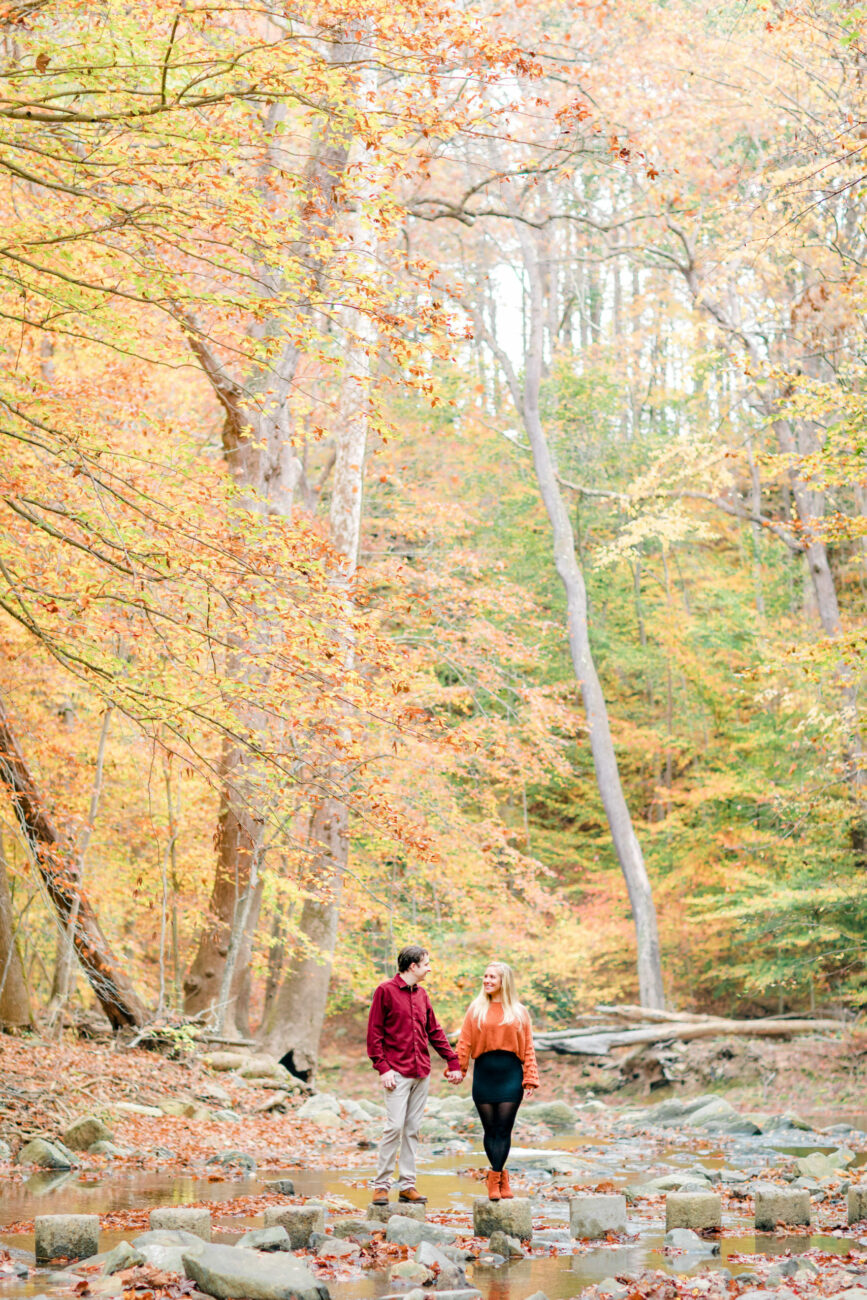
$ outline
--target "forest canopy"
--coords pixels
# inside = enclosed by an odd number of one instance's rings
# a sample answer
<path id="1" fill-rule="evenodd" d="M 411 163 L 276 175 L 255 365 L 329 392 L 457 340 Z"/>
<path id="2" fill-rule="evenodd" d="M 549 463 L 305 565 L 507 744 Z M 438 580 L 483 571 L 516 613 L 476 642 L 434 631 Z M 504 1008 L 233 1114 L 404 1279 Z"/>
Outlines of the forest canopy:
<path id="1" fill-rule="evenodd" d="M 493 953 L 526 971 L 521 996 L 552 1026 L 596 999 L 742 1014 L 863 1005 L 867 928 L 867 780 L 860 719 L 867 582 L 867 227 L 867 111 L 862 10 L 849 4 L 549 3 L 366 2 L 15 0 L 0 5 L 0 352 L 0 1024 L 62 1026 L 100 1013 L 116 1028 L 189 1022 L 264 1045 L 305 1077 L 314 1070 L 325 1013 L 360 1006 L 403 944 L 421 938 L 435 952 L 438 999 L 454 1015 Z"/>

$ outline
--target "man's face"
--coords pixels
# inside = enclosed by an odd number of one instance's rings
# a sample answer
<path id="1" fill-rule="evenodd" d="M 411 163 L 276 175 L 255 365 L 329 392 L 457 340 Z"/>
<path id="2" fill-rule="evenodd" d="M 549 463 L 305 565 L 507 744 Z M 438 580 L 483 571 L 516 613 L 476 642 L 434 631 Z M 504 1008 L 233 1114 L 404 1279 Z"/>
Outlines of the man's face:
<path id="1" fill-rule="evenodd" d="M 414 974 L 415 982 L 419 984 L 423 982 L 431 970 L 430 956 L 426 953 L 420 961 L 411 965 L 408 970 Z"/>

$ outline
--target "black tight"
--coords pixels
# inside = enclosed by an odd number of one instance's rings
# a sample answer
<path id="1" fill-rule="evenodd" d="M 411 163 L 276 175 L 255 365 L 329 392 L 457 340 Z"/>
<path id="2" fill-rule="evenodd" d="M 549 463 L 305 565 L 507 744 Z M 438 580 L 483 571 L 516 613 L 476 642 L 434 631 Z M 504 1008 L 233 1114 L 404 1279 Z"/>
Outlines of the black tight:
<path id="1" fill-rule="evenodd" d="M 483 1125 L 484 1133 L 484 1148 L 492 1169 L 500 1173 L 504 1168 L 510 1151 L 512 1131 L 521 1102 L 485 1102 L 475 1101 Z"/>

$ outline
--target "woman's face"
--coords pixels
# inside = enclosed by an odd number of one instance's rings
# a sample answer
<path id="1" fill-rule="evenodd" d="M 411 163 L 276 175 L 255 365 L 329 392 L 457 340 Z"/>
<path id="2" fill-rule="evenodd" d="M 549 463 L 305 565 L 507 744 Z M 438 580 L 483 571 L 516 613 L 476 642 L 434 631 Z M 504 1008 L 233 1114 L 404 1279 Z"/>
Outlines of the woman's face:
<path id="1" fill-rule="evenodd" d="M 489 966 L 486 970 L 483 977 L 483 988 L 486 995 L 490 997 L 498 993 L 502 990 L 502 979 L 501 974 L 497 968 L 493 966 Z"/>

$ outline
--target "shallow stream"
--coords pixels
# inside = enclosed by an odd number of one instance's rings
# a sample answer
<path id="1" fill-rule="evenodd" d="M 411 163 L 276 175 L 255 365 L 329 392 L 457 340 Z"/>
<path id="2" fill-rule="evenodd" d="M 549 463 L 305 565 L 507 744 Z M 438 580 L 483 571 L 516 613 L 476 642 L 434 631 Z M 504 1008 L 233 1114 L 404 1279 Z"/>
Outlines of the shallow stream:
<path id="1" fill-rule="evenodd" d="M 32 1251 L 32 1237 L 6 1234 L 3 1227 L 47 1213 L 109 1213 L 118 1211 L 205 1202 L 212 1208 L 215 1241 L 233 1242 L 240 1232 L 261 1224 L 259 1216 L 220 1215 L 220 1205 L 237 1197 L 262 1195 L 267 1180 L 290 1176 L 300 1197 L 339 1196 L 362 1210 L 369 1202 L 368 1170 L 289 1168 L 251 1176 L 212 1178 L 165 1172 L 132 1172 L 107 1169 L 98 1173 L 35 1173 L 23 1181 L 0 1182 L 0 1245 Z M 655 1268 L 677 1275 L 722 1268 L 734 1274 L 750 1270 L 751 1264 L 741 1256 L 798 1254 L 812 1248 L 846 1254 L 853 1238 L 818 1232 L 811 1236 L 756 1236 L 747 1210 L 724 1212 L 720 1255 L 686 1255 L 663 1251 L 663 1210 L 660 1202 L 653 1208 L 630 1207 L 629 1239 L 611 1244 L 562 1243 L 543 1253 L 496 1267 L 471 1265 L 467 1274 L 486 1300 L 521 1300 L 541 1289 L 550 1300 L 565 1300 L 604 1278 Z M 543 1169 L 561 1156 L 564 1168 L 579 1163 L 578 1181 L 605 1181 L 617 1189 L 660 1175 L 693 1167 L 739 1169 L 750 1176 L 785 1159 L 785 1153 L 692 1133 L 661 1134 L 627 1134 L 605 1138 L 565 1137 L 546 1139 L 533 1148 L 514 1147 L 510 1161 L 521 1193 L 534 1197 L 534 1229 L 567 1227 L 569 1188 L 557 1188 L 557 1171 Z M 481 1184 L 470 1170 L 486 1165 L 481 1151 L 439 1154 L 429 1146 L 420 1167 L 420 1184 L 428 1194 L 430 1210 L 472 1212 L 472 1198 L 480 1194 Z M 366 1300 L 396 1293 L 386 1274 L 372 1272 L 349 1280 L 328 1282 L 334 1300 Z M 49 1268 L 25 1279 L 0 1283 L 0 1300 L 39 1296 L 59 1289 Z M 100 1246 L 104 1251 L 142 1230 L 102 1230 Z M 848 1117 L 853 1126 L 867 1129 L 867 1117 Z M 834 1150 L 835 1140 L 830 1135 L 825 1146 L 810 1149 Z M 857 1164 L 867 1162 L 867 1152 L 860 1152 Z"/>

